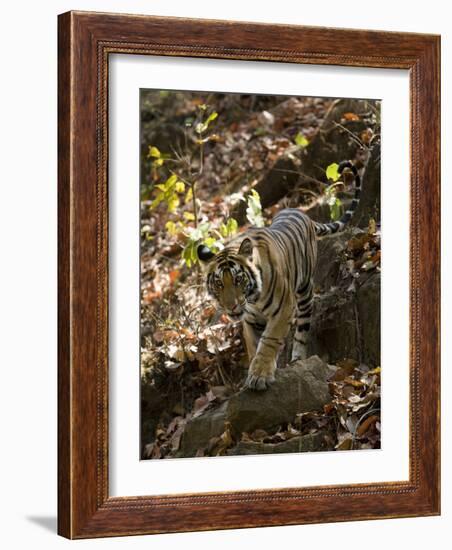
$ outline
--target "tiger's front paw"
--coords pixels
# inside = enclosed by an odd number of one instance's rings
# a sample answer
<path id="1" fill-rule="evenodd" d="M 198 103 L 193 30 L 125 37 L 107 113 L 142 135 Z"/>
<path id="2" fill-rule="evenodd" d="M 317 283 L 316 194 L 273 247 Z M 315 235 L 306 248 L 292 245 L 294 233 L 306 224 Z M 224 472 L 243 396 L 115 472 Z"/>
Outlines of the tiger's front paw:
<path id="1" fill-rule="evenodd" d="M 276 369 L 276 362 L 268 363 L 259 362 L 255 360 L 251 363 L 244 386 L 246 388 L 259 391 L 265 391 L 275 380 L 274 373 Z"/>

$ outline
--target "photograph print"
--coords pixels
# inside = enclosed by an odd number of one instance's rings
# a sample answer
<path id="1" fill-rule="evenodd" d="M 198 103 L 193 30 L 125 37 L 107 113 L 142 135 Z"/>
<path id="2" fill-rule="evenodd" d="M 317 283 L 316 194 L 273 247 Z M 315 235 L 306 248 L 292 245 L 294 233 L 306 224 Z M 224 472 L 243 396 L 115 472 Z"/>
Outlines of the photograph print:
<path id="1" fill-rule="evenodd" d="M 360 99 L 140 89 L 140 253 L 141 257 L 140 454 L 141 460 L 310 452 L 357 451 L 380 448 L 381 428 L 380 379 L 380 306 L 381 238 L 380 176 L 381 100 Z"/>

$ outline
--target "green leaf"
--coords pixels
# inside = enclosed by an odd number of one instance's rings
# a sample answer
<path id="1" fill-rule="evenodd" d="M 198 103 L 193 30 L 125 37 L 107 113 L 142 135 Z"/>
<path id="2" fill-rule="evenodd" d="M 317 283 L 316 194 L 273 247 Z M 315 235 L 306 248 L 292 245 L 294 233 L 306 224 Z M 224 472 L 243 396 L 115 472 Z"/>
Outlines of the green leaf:
<path id="1" fill-rule="evenodd" d="M 182 254 L 182 258 L 187 266 L 191 268 L 192 262 L 192 258 L 193 248 L 192 243 L 188 243 L 186 247 L 183 249 Z"/>
<path id="2" fill-rule="evenodd" d="M 159 159 L 161 156 L 161 154 L 158 148 L 154 146 L 149 146 L 148 158 L 154 158 Z"/>
<path id="3" fill-rule="evenodd" d="M 328 179 L 333 181 L 334 182 L 335 182 L 339 179 L 340 175 L 338 171 L 339 165 L 336 163 L 332 163 L 327 167 L 326 171 L 326 175 Z"/>
<path id="4" fill-rule="evenodd" d="M 264 221 L 262 213 L 262 208 L 259 193 L 253 188 L 247 198 L 247 203 L 248 207 L 246 211 L 246 215 L 249 222 L 253 225 L 257 227 L 264 227 Z"/>
<path id="5" fill-rule="evenodd" d="M 202 243 L 209 247 L 212 251 L 212 252 L 216 253 L 223 249 L 224 247 L 223 243 L 219 240 L 212 236 L 209 236 L 203 240 Z"/>
<path id="6" fill-rule="evenodd" d="M 188 240 L 182 254 L 182 258 L 186 265 L 189 267 L 198 262 L 197 247 L 201 242 L 216 252 L 224 248 L 223 243 L 211 234 L 211 225 L 209 221 L 201 224 L 196 228 L 186 227 Z M 184 213 L 184 215 L 188 213 Z"/>
<path id="7" fill-rule="evenodd" d="M 196 133 L 201 134 L 207 129 L 207 127 L 204 123 L 200 122 L 195 127 L 195 129 Z"/>
<path id="8" fill-rule="evenodd" d="M 195 132 L 199 134 L 201 134 L 205 132 L 208 128 L 210 123 L 215 120 L 218 116 L 218 112 L 212 112 L 207 118 L 204 122 L 199 122 L 195 127 Z"/>
<path id="9" fill-rule="evenodd" d="M 208 117 L 205 122 L 205 123 L 207 126 L 218 117 L 218 113 L 216 112 L 212 112 Z"/>
<path id="10" fill-rule="evenodd" d="M 204 223 L 200 224 L 197 228 L 192 231 L 190 235 L 190 240 L 194 241 L 198 241 L 202 240 L 207 237 L 210 230 L 211 225 L 208 221 Z"/>
<path id="11" fill-rule="evenodd" d="M 221 224 L 219 230 L 222 237 L 227 238 L 233 235 L 237 232 L 238 228 L 238 222 L 233 218 L 229 218 L 226 224 Z"/>
<path id="12" fill-rule="evenodd" d="M 195 241 L 189 240 L 182 253 L 182 258 L 185 262 L 188 267 L 190 267 L 198 261 L 197 250 L 197 246 L 200 241 Z"/>
<path id="13" fill-rule="evenodd" d="M 295 140 L 295 142 L 298 146 L 303 148 L 308 146 L 309 144 L 309 140 L 300 132 L 296 135 Z"/>
<path id="14" fill-rule="evenodd" d="M 257 127 L 254 132 L 254 135 L 259 137 L 260 136 L 266 135 L 268 132 L 268 130 L 266 128 L 262 127 Z"/>
<path id="15" fill-rule="evenodd" d="M 213 248 L 214 248 L 217 242 L 217 240 L 213 237 L 210 236 L 203 240 L 203 244 L 212 249 Z"/>
<path id="16" fill-rule="evenodd" d="M 341 216 L 342 212 L 342 203 L 340 199 L 336 197 L 335 196 L 334 203 L 333 201 L 331 205 L 330 203 L 330 216 L 333 221 L 334 221 L 338 220 Z"/>

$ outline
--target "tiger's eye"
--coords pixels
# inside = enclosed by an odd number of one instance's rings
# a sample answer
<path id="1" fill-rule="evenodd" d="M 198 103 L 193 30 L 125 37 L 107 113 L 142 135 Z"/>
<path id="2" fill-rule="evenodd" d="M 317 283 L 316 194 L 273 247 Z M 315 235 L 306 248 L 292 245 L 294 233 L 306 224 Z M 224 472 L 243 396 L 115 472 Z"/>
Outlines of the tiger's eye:
<path id="1" fill-rule="evenodd" d="M 223 288 L 223 284 L 221 280 L 217 279 L 215 282 L 215 286 L 218 290 L 219 289 Z"/>

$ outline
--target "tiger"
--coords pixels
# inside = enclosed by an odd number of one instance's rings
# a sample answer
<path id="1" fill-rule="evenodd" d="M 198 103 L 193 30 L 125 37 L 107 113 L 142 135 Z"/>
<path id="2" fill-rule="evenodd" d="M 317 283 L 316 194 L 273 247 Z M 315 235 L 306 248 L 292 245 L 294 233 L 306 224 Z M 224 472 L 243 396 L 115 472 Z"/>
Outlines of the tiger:
<path id="1" fill-rule="evenodd" d="M 354 197 L 350 206 L 338 221 L 323 223 L 313 221 L 306 213 L 296 208 L 286 208 L 277 213 L 269 227 L 252 227 L 229 241 L 221 251 L 214 253 L 205 243 L 197 246 L 197 254 L 206 276 L 207 293 L 214 298 L 232 321 L 242 320 L 244 342 L 249 362 L 244 388 L 260 391 L 266 390 L 275 380 L 275 373 L 279 351 L 285 340 L 295 317 L 296 323 L 291 360 L 306 359 L 313 300 L 313 280 L 317 259 L 317 238 L 343 231 L 351 219 L 359 203 L 361 190 L 361 180 L 356 166 L 350 161 L 342 161 L 337 169 L 341 176 L 345 169 L 354 176 Z"/>

